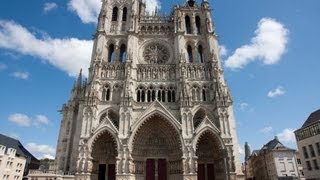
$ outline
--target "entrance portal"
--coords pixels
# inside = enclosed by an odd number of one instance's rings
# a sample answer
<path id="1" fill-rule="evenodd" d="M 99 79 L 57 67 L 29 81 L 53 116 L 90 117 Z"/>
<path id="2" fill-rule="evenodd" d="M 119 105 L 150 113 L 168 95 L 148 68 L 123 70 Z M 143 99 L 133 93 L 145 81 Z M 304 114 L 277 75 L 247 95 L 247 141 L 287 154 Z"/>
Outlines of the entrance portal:
<path id="1" fill-rule="evenodd" d="M 147 159 L 146 162 L 146 180 L 167 180 L 167 166 L 166 159 Z"/>
<path id="2" fill-rule="evenodd" d="M 197 149 L 196 154 L 198 157 L 198 164 L 197 179 L 200 180 L 217 180 L 224 179 L 225 173 L 224 162 L 223 158 L 222 147 L 219 142 L 219 141 L 215 135 L 209 132 L 205 132 L 199 139 L 197 145 Z"/>
<path id="3" fill-rule="evenodd" d="M 136 177 L 140 177 L 137 179 L 154 180 L 163 180 L 180 179 L 182 176 L 182 155 L 181 144 L 178 132 L 174 128 L 167 120 L 158 115 L 154 115 L 154 116 L 148 119 L 139 129 L 134 138 L 132 155 L 134 162 L 134 173 Z"/>
<path id="4" fill-rule="evenodd" d="M 116 144 L 112 136 L 106 131 L 105 132 L 99 135 L 95 141 L 93 145 L 92 151 L 93 165 L 92 179 L 97 180 L 115 180 L 116 170 L 115 168 L 117 151 L 116 148 Z"/>

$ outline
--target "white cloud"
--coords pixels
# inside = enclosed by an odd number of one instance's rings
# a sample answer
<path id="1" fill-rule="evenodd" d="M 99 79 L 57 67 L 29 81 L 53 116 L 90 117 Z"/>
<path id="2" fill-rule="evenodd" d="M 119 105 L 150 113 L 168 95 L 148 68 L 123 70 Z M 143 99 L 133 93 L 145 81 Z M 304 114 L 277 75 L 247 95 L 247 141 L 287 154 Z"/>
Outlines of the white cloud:
<path id="1" fill-rule="evenodd" d="M 56 151 L 54 147 L 47 145 L 42 145 L 34 143 L 29 143 L 26 145 L 26 149 L 36 156 L 36 157 L 41 159 L 42 158 L 49 157 L 54 157 L 55 153 L 55 151 Z M 53 159 L 55 158 L 51 158 Z"/>
<path id="2" fill-rule="evenodd" d="M 17 52 L 21 54 L 34 56 L 39 58 L 45 62 L 49 63 L 73 76 L 76 76 L 81 68 L 83 68 L 85 76 L 87 73 L 87 69 L 89 66 L 91 54 L 93 43 L 91 40 L 81 40 L 74 38 L 54 39 L 50 37 L 37 38 L 35 35 L 22 26 L 12 21 L 0 20 L 0 48 L 5 48 Z"/>
<path id="3" fill-rule="evenodd" d="M 15 123 L 20 126 L 25 127 L 31 127 L 29 126 L 33 125 L 37 127 L 40 127 L 40 125 L 48 125 L 49 123 L 49 119 L 44 115 L 36 115 L 35 118 L 32 118 L 25 114 L 19 113 L 15 113 L 10 115 L 9 114 L 8 120 Z"/>
<path id="4" fill-rule="evenodd" d="M 147 0 L 145 1 L 146 5 L 146 11 L 150 13 L 155 12 L 156 9 L 160 9 L 161 8 L 161 4 L 159 0 Z"/>
<path id="5" fill-rule="evenodd" d="M 52 2 L 48 2 L 44 4 L 43 9 L 44 12 L 47 13 L 50 11 L 54 10 L 54 9 L 58 8 L 58 5 L 56 3 Z"/>
<path id="6" fill-rule="evenodd" d="M 25 114 L 15 113 L 16 114 L 11 114 L 8 118 L 8 120 L 14 123 L 15 123 L 20 126 L 25 127 L 29 127 L 31 123 L 31 119 L 26 115 Z"/>
<path id="7" fill-rule="evenodd" d="M 272 131 L 274 129 L 270 126 L 266 127 L 264 127 L 264 128 L 260 130 L 260 132 L 266 134 Z"/>
<path id="8" fill-rule="evenodd" d="M 70 10 L 75 12 L 80 18 L 83 23 L 96 23 L 97 21 L 97 17 L 98 17 L 101 6 L 101 0 L 70 0 L 68 4 L 68 6 Z"/>
<path id="9" fill-rule="evenodd" d="M 2 63 L 0 63 L 0 71 L 1 71 L 7 68 L 7 65 Z"/>
<path id="10" fill-rule="evenodd" d="M 296 141 L 294 133 L 294 131 L 296 130 L 287 128 L 285 129 L 281 132 L 282 133 L 277 134 L 278 139 L 279 137 L 280 142 L 290 142 L 292 143 Z"/>
<path id="11" fill-rule="evenodd" d="M 34 121 L 36 122 L 34 123 L 41 124 L 45 124 L 45 125 L 49 124 L 49 120 L 46 116 L 42 115 L 36 115 L 36 117 Z"/>
<path id="12" fill-rule="evenodd" d="M 98 16 L 100 12 L 101 6 L 101 0 L 70 0 L 68 4 L 69 9 L 77 14 L 83 23 L 96 23 L 97 21 Z M 145 0 L 146 6 L 146 11 L 150 13 L 151 13 L 155 11 L 155 9 L 159 9 L 161 8 L 161 4 L 159 0 Z"/>
<path id="13" fill-rule="evenodd" d="M 286 47 L 288 40 L 289 31 L 284 26 L 284 25 L 274 19 L 268 18 L 263 18 L 258 22 L 258 27 L 255 32 L 255 37 L 251 38 L 251 43 L 243 46 L 235 50 L 234 54 L 227 58 L 225 65 L 227 68 L 234 69 L 240 69 L 251 62 L 259 60 L 268 65 L 277 63 L 280 59 L 282 55 L 286 52 Z"/>
<path id="14" fill-rule="evenodd" d="M 40 159 L 46 159 L 44 158 L 51 159 L 55 159 L 55 157 L 53 155 L 49 154 L 43 154 L 43 157 Z"/>
<path id="15" fill-rule="evenodd" d="M 25 80 L 29 78 L 29 73 L 27 72 L 15 72 L 11 74 L 12 76 L 16 78 Z"/>
<path id="16" fill-rule="evenodd" d="M 283 95 L 285 94 L 285 91 L 283 87 L 282 86 L 278 86 L 276 89 L 272 90 L 269 91 L 267 95 L 267 96 L 271 98 Z"/>
<path id="17" fill-rule="evenodd" d="M 227 56 L 228 52 L 228 49 L 225 47 L 227 46 L 221 45 L 219 47 L 219 53 L 221 57 Z"/>

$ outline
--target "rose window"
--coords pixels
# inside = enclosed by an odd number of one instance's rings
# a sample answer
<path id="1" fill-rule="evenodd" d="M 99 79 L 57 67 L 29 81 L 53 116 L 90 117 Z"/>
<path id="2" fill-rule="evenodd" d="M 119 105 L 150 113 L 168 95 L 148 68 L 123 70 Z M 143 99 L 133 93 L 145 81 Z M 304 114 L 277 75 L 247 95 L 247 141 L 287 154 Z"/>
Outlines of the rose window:
<path id="1" fill-rule="evenodd" d="M 163 64 L 167 62 L 169 58 L 170 57 L 168 48 L 165 46 L 161 44 L 157 43 L 153 43 L 148 45 L 147 45 L 143 52 L 143 55 L 144 59 L 147 63 L 154 64 Z"/>

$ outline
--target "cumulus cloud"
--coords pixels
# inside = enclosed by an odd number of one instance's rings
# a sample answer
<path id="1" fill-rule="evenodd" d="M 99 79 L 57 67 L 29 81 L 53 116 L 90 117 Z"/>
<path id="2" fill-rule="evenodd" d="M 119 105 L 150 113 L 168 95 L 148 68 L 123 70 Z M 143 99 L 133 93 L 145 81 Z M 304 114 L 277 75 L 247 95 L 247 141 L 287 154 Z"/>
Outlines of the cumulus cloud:
<path id="1" fill-rule="evenodd" d="M 288 42 L 289 30 L 285 28 L 285 26 L 279 22 L 274 19 L 270 18 L 262 18 L 259 22 L 257 28 L 255 32 L 255 37 L 252 38 L 250 44 L 243 45 L 243 46 L 235 50 L 235 51 L 231 56 L 226 59 L 225 65 L 227 68 L 234 69 L 240 69 L 251 62 L 256 61 L 262 61 L 262 63 L 269 65 L 274 64 L 280 61 L 281 57 L 286 51 L 286 47 Z"/>
<path id="2" fill-rule="evenodd" d="M 26 145 L 26 149 L 36 156 L 36 157 L 41 159 L 42 158 L 50 157 L 49 159 L 55 159 L 51 157 L 55 157 L 54 156 L 55 154 L 55 150 L 56 151 L 54 147 L 48 145 L 38 144 L 31 142 L 33 143 L 29 143 Z"/>
<path id="3" fill-rule="evenodd" d="M 68 4 L 69 9 L 77 14 L 83 23 L 96 23 L 97 21 L 97 17 L 98 17 L 101 6 L 101 0 L 70 0 Z"/>
<path id="4" fill-rule="evenodd" d="M 101 0 L 70 0 L 68 4 L 69 10 L 73 11 L 74 12 L 78 15 L 82 22 L 87 24 L 90 23 L 96 23 L 97 21 L 98 16 L 100 12 L 101 6 Z M 160 9 L 161 8 L 161 4 L 159 0 L 145 0 L 146 6 L 146 11 L 150 13 L 154 12 L 156 9 Z"/>
<path id="5" fill-rule="evenodd" d="M 11 75 L 16 78 L 25 80 L 29 78 L 29 73 L 27 72 L 20 72 L 16 71 L 18 72 L 13 72 Z"/>
<path id="6" fill-rule="evenodd" d="M 54 9 L 58 8 L 58 5 L 56 3 L 52 2 L 48 2 L 44 4 L 43 9 L 44 12 L 47 13 L 50 11 L 54 10 Z"/>
<path id="7" fill-rule="evenodd" d="M 221 45 L 219 47 L 219 53 L 221 57 L 227 56 L 228 52 L 228 49 L 225 47 L 227 46 Z"/>
<path id="8" fill-rule="evenodd" d="M 267 95 L 268 97 L 272 98 L 286 94 L 285 93 L 285 91 L 283 87 L 282 86 L 278 86 L 276 89 L 272 90 L 269 91 Z"/>
<path id="9" fill-rule="evenodd" d="M 42 115 L 36 115 L 36 118 L 34 120 L 36 124 L 45 124 L 45 125 L 49 124 L 49 120 L 46 116 Z"/>
<path id="10" fill-rule="evenodd" d="M 30 127 L 32 125 L 38 126 L 43 125 L 47 125 L 49 124 L 49 120 L 45 115 L 41 115 L 41 114 L 35 116 L 35 118 L 32 118 L 25 114 L 19 113 L 16 113 L 9 115 L 8 119 L 9 121 L 14 123 L 20 126 L 25 127 Z"/>
<path id="11" fill-rule="evenodd" d="M 9 121 L 14 123 L 18 125 L 19 126 L 25 127 L 29 127 L 31 123 L 31 120 L 27 115 L 18 113 L 13 113 L 15 114 L 11 114 L 8 118 Z"/>
<path id="12" fill-rule="evenodd" d="M 281 142 L 283 142 L 292 143 L 296 141 L 294 133 L 294 131 L 296 130 L 287 128 L 285 129 L 281 132 L 282 133 L 277 134 L 277 136 Z"/>
<path id="13" fill-rule="evenodd" d="M 260 130 L 260 132 L 266 134 L 272 131 L 274 129 L 270 126 L 266 127 L 264 127 L 264 128 Z"/>
<path id="14" fill-rule="evenodd" d="M 36 57 L 40 59 L 44 62 L 47 62 L 60 69 L 66 72 L 72 76 L 76 76 L 81 68 L 84 70 L 84 74 L 87 74 L 87 69 L 89 66 L 91 54 L 93 43 L 91 40 L 81 40 L 74 38 L 55 39 L 48 36 L 41 38 L 37 38 L 33 33 L 29 31 L 24 27 L 12 21 L 0 20 L 0 48 L 4 48 L 26 55 L 30 55 Z"/>

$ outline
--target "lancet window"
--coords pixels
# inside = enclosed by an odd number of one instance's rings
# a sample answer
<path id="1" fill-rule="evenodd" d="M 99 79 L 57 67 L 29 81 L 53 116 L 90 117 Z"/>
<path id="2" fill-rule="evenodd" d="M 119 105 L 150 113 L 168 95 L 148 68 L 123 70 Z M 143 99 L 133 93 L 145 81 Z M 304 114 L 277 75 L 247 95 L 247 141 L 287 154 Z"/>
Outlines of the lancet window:
<path id="1" fill-rule="evenodd" d="M 152 102 L 156 100 L 156 99 L 161 102 L 175 102 L 176 100 L 176 93 L 174 87 L 165 88 L 162 86 L 158 87 L 160 88 L 156 88 L 153 86 L 151 86 L 148 88 L 147 89 L 141 86 L 136 91 L 137 102 Z"/>
<path id="2" fill-rule="evenodd" d="M 106 101 L 110 101 L 111 93 L 110 86 L 108 85 L 106 85 L 103 90 L 102 96 L 102 100 Z"/>
<path id="3" fill-rule="evenodd" d="M 209 92 L 207 86 L 204 86 L 200 88 L 199 86 L 195 85 L 194 85 L 191 90 L 191 93 L 192 101 L 209 101 Z"/>
<path id="4" fill-rule="evenodd" d="M 120 48 L 120 58 L 119 56 L 120 62 L 124 63 L 126 60 L 126 47 L 123 43 Z"/>
<path id="5" fill-rule="evenodd" d="M 195 20 L 196 26 L 197 34 L 201 34 L 201 21 L 199 16 L 196 16 Z"/>
<path id="6" fill-rule="evenodd" d="M 187 47 L 188 61 L 190 63 L 194 62 L 193 61 L 193 57 L 192 48 L 189 44 Z"/>
<path id="7" fill-rule="evenodd" d="M 112 21 L 117 21 L 118 17 L 118 8 L 116 7 L 114 7 L 112 13 Z"/>
<path id="8" fill-rule="evenodd" d="M 122 21 L 126 21 L 127 19 L 127 7 L 125 7 L 123 8 Z"/>
<path id="9" fill-rule="evenodd" d="M 185 16 L 185 20 L 186 32 L 187 34 L 191 34 L 192 33 L 191 24 L 190 17 L 189 16 Z"/>
<path id="10" fill-rule="evenodd" d="M 198 48 L 198 61 L 199 63 L 203 63 L 204 62 L 203 57 L 203 49 L 201 45 L 199 45 Z"/>
<path id="11" fill-rule="evenodd" d="M 114 60 L 114 45 L 112 44 L 110 44 L 108 50 L 108 62 L 113 62 Z"/>

